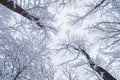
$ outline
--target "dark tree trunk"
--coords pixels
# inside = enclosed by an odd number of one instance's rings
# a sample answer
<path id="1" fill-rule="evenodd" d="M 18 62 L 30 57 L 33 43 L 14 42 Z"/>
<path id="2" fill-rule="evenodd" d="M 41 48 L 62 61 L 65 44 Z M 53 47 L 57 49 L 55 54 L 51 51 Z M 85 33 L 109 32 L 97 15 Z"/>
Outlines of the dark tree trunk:
<path id="1" fill-rule="evenodd" d="M 102 78 L 105 80 L 118 80 L 116 79 L 109 73 L 101 67 L 96 65 L 92 60 L 88 54 L 88 53 L 84 51 L 86 50 L 81 49 L 83 50 L 81 50 L 83 54 L 84 54 L 88 61 L 91 68 L 97 72 L 101 77 Z"/>
<path id="2" fill-rule="evenodd" d="M 34 20 L 38 26 L 42 28 L 44 26 L 40 23 L 39 18 L 35 18 L 37 17 L 31 15 L 25 10 L 16 4 L 15 5 L 13 1 L 5 0 L 0 0 L 0 3 L 4 6 L 13 11 L 21 15 L 30 20 Z"/>
<path id="3" fill-rule="evenodd" d="M 73 48 L 74 49 L 78 51 L 81 51 L 82 53 L 86 58 L 89 63 L 90 67 L 99 74 L 100 77 L 104 80 L 118 80 L 114 78 L 111 74 L 101 67 L 96 65 L 92 60 L 88 53 L 83 49 L 75 48 L 77 47 L 72 46 Z"/>

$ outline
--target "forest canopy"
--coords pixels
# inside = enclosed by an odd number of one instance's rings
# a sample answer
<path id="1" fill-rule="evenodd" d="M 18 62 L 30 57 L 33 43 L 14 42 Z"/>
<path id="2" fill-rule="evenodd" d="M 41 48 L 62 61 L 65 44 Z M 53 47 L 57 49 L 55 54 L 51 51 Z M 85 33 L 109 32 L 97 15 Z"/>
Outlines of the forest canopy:
<path id="1" fill-rule="evenodd" d="M 120 42 L 120 19 L 119 21 L 120 13 L 120 0 L 0 0 L 0 80 L 120 80 L 120 46 L 119 48 Z"/>

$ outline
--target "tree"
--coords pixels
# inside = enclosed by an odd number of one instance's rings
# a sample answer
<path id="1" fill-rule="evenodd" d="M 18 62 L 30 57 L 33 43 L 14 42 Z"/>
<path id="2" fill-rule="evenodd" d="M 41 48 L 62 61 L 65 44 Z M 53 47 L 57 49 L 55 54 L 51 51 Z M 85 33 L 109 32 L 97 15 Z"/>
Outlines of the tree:
<path id="1" fill-rule="evenodd" d="M 82 16 L 78 15 L 80 16 L 75 15 L 73 16 L 77 16 L 77 20 L 76 17 L 74 21 L 73 19 L 73 23 L 75 24 L 79 22 L 84 22 L 86 18 L 87 19 L 90 18 L 94 16 L 97 17 L 93 19 L 97 19 L 98 17 L 98 21 L 92 23 L 91 21 L 91 26 L 93 27 L 88 27 L 89 30 L 93 32 L 97 32 L 94 34 L 100 34 L 98 33 L 99 31 L 101 35 L 99 35 L 99 39 L 97 39 L 98 42 L 98 40 L 102 43 L 104 43 L 100 46 L 102 46 L 102 50 L 100 47 L 100 50 L 103 51 L 99 53 L 104 53 L 103 55 L 106 56 L 106 54 L 105 53 L 107 53 L 107 55 L 111 55 L 111 56 L 113 60 L 108 63 L 112 64 L 117 61 L 118 58 L 119 60 L 119 49 L 118 51 L 119 47 L 118 48 L 119 44 L 119 1 L 117 0 L 102 0 L 94 2 L 93 3 L 92 1 L 90 5 L 85 6 L 87 7 L 88 6 L 89 8 L 89 10 Z M 95 14 L 100 14 L 100 16 L 98 15 Z M 115 56 L 117 57 L 112 57 Z M 105 52 L 103 52 L 104 50 Z M 115 53 L 117 54 L 114 54 Z M 119 65 L 119 62 L 118 63 Z"/>
<path id="2" fill-rule="evenodd" d="M 65 43 L 59 44 L 63 47 L 59 49 L 64 50 L 70 51 L 68 52 L 73 54 L 77 53 L 77 57 L 75 59 L 67 61 L 68 62 L 73 61 L 77 59 L 79 59 L 77 58 L 81 55 L 80 54 L 84 55 L 84 56 L 86 59 L 91 69 L 95 71 L 103 80 L 116 80 L 110 73 L 95 63 L 90 56 L 86 51 L 84 46 L 86 45 L 84 41 L 86 40 L 80 40 L 79 38 L 75 38 L 75 37 L 71 39 L 69 38 L 71 37 L 67 37 L 70 39 L 64 41 L 64 42 Z"/>
<path id="3" fill-rule="evenodd" d="M 38 37 L 33 37 L 36 36 L 31 33 L 30 35 L 27 35 L 27 38 L 24 37 L 20 39 L 16 38 L 12 35 L 12 31 L 11 33 L 6 32 L 2 32 L 4 33 L 0 35 L 1 39 L 0 40 L 1 41 L 0 45 L 1 65 L 1 76 L 3 80 L 26 80 L 32 79 L 39 80 L 37 79 L 49 80 L 53 80 L 52 78 L 54 75 L 54 71 L 53 67 L 51 67 L 50 59 L 48 63 L 49 54 L 48 50 L 45 45 L 41 40 L 43 40 Z M 46 78 L 50 77 L 49 78 L 49 79 Z"/>
<path id="4" fill-rule="evenodd" d="M 1 74 L 0 76 L 2 80 L 27 80 L 32 79 L 37 80 L 41 79 L 42 80 L 54 80 L 54 76 L 55 72 L 54 68 L 52 67 L 52 63 L 50 62 L 49 55 L 49 50 L 47 47 L 48 42 L 45 41 L 47 35 L 45 34 L 44 36 L 43 32 L 36 30 L 38 31 L 34 31 L 34 29 L 29 29 L 32 27 L 26 27 L 26 20 L 25 24 L 23 18 L 21 21 L 17 21 L 14 23 L 9 25 L 9 20 L 7 25 L 7 21 L 6 19 L 6 23 L 3 23 L 0 26 L 0 45 L 1 67 L 0 72 L 1 70 Z M 1 3 L 3 2 L 3 3 L 4 7 L 5 5 L 9 7 L 13 9 L 10 10 L 16 10 L 18 11 L 20 9 L 23 10 L 22 8 L 16 5 L 19 9 L 18 9 L 14 7 L 13 2 L 14 1 L 8 1 L 2 0 Z M 4 18 L 8 16 L 6 15 L 2 17 L 1 20 L 3 19 L 3 22 L 4 22 L 5 19 Z M 27 13 L 23 14 L 23 15 L 27 17 Z M 29 17 L 28 19 L 32 21 L 33 20 Z M 7 11 L 5 9 L 3 13 Z M 15 18 L 14 18 L 15 20 L 17 19 Z M 4 6 L 4 2 L 5 4 Z"/>

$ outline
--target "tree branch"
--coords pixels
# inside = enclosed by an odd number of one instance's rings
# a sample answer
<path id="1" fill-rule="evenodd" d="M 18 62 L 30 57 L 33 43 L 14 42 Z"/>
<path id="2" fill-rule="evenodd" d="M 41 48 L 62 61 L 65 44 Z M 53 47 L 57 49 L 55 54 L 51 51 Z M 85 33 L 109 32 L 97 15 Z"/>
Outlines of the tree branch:
<path id="1" fill-rule="evenodd" d="M 22 70 L 19 71 L 16 75 L 13 80 L 17 80 L 17 79 L 21 73 L 25 70 L 27 66 L 24 66 Z"/>

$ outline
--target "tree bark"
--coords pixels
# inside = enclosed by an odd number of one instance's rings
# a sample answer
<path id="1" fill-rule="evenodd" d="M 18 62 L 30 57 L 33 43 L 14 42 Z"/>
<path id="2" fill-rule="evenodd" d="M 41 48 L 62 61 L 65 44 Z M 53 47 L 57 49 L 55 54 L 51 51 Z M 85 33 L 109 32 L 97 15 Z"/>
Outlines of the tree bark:
<path id="1" fill-rule="evenodd" d="M 34 17 L 36 16 L 31 15 L 25 10 L 13 2 L 14 1 L 8 0 L 0 0 L 0 3 L 4 6 L 13 11 L 19 14 L 32 21 L 33 19 L 35 21 L 38 26 L 42 28 L 43 26 L 40 21 L 39 18 Z"/>
<path id="2" fill-rule="evenodd" d="M 101 67 L 96 65 L 92 60 L 88 54 L 84 49 L 81 49 L 82 53 L 84 54 L 88 61 L 91 68 L 97 72 L 100 76 L 102 78 L 104 79 L 102 80 L 118 80 L 116 79 L 109 73 L 104 69 Z"/>
<path id="3" fill-rule="evenodd" d="M 72 45 L 69 46 L 74 47 L 72 48 L 78 51 L 81 51 L 82 53 L 86 58 L 91 68 L 98 73 L 100 77 L 104 80 L 118 80 L 114 78 L 111 74 L 101 67 L 95 64 L 92 60 L 88 53 L 83 49 L 81 49 L 77 48 Z"/>

